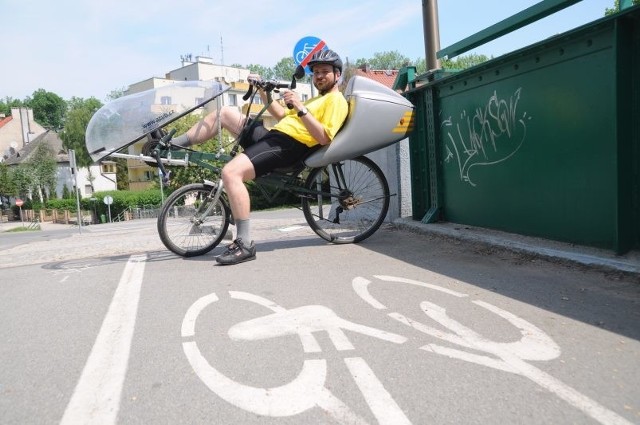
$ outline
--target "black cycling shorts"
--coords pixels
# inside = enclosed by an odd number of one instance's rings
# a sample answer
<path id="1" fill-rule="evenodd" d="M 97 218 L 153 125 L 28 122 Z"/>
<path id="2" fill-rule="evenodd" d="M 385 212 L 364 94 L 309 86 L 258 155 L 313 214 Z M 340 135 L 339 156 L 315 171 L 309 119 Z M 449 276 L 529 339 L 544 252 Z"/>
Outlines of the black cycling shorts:
<path id="1" fill-rule="evenodd" d="M 278 168 L 285 168 L 295 164 L 303 159 L 312 149 L 288 135 L 276 130 L 268 130 L 261 125 L 257 125 L 254 129 L 251 135 L 252 140 L 247 143 L 242 143 L 244 149 L 243 153 L 248 156 L 254 167 L 256 178 L 265 175 Z"/>

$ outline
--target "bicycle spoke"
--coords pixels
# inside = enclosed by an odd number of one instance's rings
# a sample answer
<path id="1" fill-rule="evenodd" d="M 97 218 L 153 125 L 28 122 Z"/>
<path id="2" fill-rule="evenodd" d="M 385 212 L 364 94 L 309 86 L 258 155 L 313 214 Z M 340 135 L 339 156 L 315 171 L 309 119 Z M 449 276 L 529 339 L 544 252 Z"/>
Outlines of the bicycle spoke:
<path id="1" fill-rule="evenodd" d="M 345 243 L 358 242 L 370 236 L 379 228 L 387 213 L 389 202 L 389 192 L 386 180 L 380 169 L 370 160 L 364 157 L 360 157 L 313 170 L 307 181 L 306 189 L 314 193 L 303 199 L 303 211 L 310 226 L 320 237 L 335 243 Z"/>
<path id="2" fill-rule="evenodd" d="M 226 205 L 220 201 L 213 203 L 210 197 L 211 187 L 199 184 L 184 187 L 173 193 L 164 205 L 159 217 L 158 228 L 161 239 L 167 248 L 179 255 L 188 256 L 202 255 L 217 246 L 224 237 L 228 226 L 228 214 Z"/>

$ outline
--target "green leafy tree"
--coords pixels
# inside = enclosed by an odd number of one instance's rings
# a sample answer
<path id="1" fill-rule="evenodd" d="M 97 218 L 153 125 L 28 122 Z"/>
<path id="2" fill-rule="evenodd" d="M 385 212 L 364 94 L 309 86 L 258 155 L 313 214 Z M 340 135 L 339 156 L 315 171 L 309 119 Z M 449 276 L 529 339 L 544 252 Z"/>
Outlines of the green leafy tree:
<path id="1" fill-rule="evenodd" d="M 14 99 L 10 97 L 5 97 L 5 99 L 4 100 L 0 100 L 0 114 L 5 114 L 3 115 L 7 116 L 11 115 L 11 109 L 13 108 L 22 107 L 24 106 L 24 102 L 17 99 Z"/>
<path id="2" fill-rule="evenodd" d="M 34 92 L 32 98 L 25 101 L 26 105 L 32 109 L 34 114 L 34 120 L 44 127 L 47 128 L 57 130 L 63 127 L 67 104 L 61 97 L 54 93 L 41 89 Z"/>
<path id="3" fill-rule="evenodd" d="M 129 190 L 129 181 L 127 161 L 125 158 L 114 158 L 112 159 L 116 164 L 116 172 L 117 190 Z"/>
<path id="4" fill-rule="evenodd" d="M 472 54 L 458 56 L 453 59 L 447 59 L 441 60 L 441 66 L 443 69 L 454 70 L 461 70 L 469 68 L 477 65 L 487 61 L 491 59 L 485 55 Z"/>
<path id="5" fill-rule="evenodd" d="M 12 167 L 11 172 L 11 179 L 14 185 L 14 191 L 13 195 L 20 197 L 24 199 L 28 198 L 28 195 L 30 192 L 32 177 L 33 170 L 25 164 L 21 164 L 16 167 Z"/>
<path id="6" fill-rule="evenodd" d="M 285 57 L 276 64 L 273 69 L 273 74 L 274 78 L 281 80 L 290 80 L 295 72 L 296 66 L 293 57 Z"/>
<path id="7" fill-rule="evenodd" d="M 9 167 L 4 163 L 0 163 L 0 200 L 1 204 L 0 207 L 3 209 L 8 206 L 9 201 L 9 197 L 14 195 L 16 190 L 14 182 L 13 182 Z"/>
<path id="8" fill-rule="evenodd" d="M 64 129 L 60 134 L 60 137 L 63 142 L 63 146 L 67 149 L 74 149 L 76 156 L 76 160 L 77 166 L 81 168 L 90 166 L 93 162 L 86 148 L 85 141 L 85 135 L 87 126 L 92 116 L 103 104 L 94 97 L 87 99 L 74 97 L 69 102 L 69 109 Z"/>
<path id="9" fill-rule="evenodd" d="M 406 65 L 411 63 L 411 60 L 397 51 L 387 51 L 383 52 L 378 52 L 374 54 L 373 58 L 365 59 L 363 58 L 356 60 L 355 66 L 359 68 L 365 65 L 369 65 L 371 69 L 384 70 L 399 69 Z"/>
<path id="10" fill-rule="evenodd" d="M 620 0 L 615 0 L 613 8 L 606 8 L 605 10 L 605 14 L 606 16 L 611 15 L 617 13 L 621 10 L 621 7 Z M 640 0 L 633 0 L 631 5 L 638 5 L 640 4 Z"/>
<path id="11" fill-rule="evenodd" d="M 120 87 L 122 88 L 112 90 L 106 97 L 105 101 L 111 101 L 121 97 L 124 96 L 126 89 L 125 87 Z"/>
<path id="12" fill-rule="evenodd" d="M 201 182 L 205 179 L 214 179 L 215 177 L 211 172 L 202 167 L 171 167 L 170 169 L 172 174 L 170 184 L 170 188 L 173 190 L 187 184 Z M 181 134 L 185 132 L 202 118 L 199 114 L 189 114 L 172 123 L 171 128 L 176 130 L 177 135 Z M 216 138 L 199 145 L 193 146 L 194 150 L 206 152 L 219 152 L 220 144 Z M 222 137 L 224 145 L 228 144 L 231 139 L 230 133 L 223 129 Z"/>
<path id="13" fill-rule="evenodd" d="M 261 78 L 265 79 L 269 79 L 274 78 L 274 71 L 271 69 L 262 65 L 252 64 L 246 66 L 246 68 L 250 70 L 251 73 L 260 75 Z"/>
<path id="14" fill-rule="evenodd" d="M 47 193 L 50 188 L 55 187 L 56 183 L 57 165 L 54 153 L 50 146 L 40 143 L 35 150 L 24 163 L 24 166 L 30 168 L 30 174 L 32 179 L 30 183 L 30 188 L 33 194 L 37 196 L 41 200 L 46 200 L 53 193 Z"/>

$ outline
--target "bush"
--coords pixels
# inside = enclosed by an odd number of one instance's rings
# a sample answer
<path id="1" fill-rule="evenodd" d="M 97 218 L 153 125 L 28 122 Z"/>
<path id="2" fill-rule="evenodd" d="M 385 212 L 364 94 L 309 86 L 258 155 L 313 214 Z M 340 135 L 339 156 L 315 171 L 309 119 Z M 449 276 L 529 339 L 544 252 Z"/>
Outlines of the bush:
<path id="1" fill-rule="evenodd" d="M 93 210 L 95 202 L 95 207 L 97 215 L 104 214 L 108 214 L 109 207 L 104 203 L 105 196 L 111 196 L 113 201 L 110 207 L 111 211 L 111 216 L 114 217 L 131 208 L 140 208 L 151 205 L 154 206 L 160 206 L 162 202 L 162 197 L 158 188 L 144 191 L 116 191 L 96 192 L 93 197 L 96 198 L 96 201 L 85 198 L 81 201 L 84 209 Z"/>
<path id="2" fill-rule="evenodd" d="M 89 198 L 81 198 L 80 203 L 81 209 L 89 211 L 95 211 L 97 215 L 103 214 L 107 215 L 109 208 L 104 202 L 105 196 L 111 196 L 113 201 L 110 207 L 111 211 L 111 216 L 115 217 L 124 211 L 133 208 L 148 206 L 161 206 L 162 198 L 158 189 L 144 191 L 113 191 L 97 192 L 93 194 L 94 201 Z M 75 211 L 77 207 L 75 198 L 71 199 L 55 199 L 49 200 L 46 204 L 46 209 L 53 209 Z"/>

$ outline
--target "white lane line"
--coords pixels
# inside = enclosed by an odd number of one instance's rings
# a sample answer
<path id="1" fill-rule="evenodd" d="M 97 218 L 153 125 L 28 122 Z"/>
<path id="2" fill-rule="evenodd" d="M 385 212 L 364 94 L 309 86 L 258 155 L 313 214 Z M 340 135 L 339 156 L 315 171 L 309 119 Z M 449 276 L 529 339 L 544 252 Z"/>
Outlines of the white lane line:
<path id="1" fill-rule="evenodd" d="M 108 311 L 78 383 L 61 421 L 61 425 L 88 424 L 116 424 L 123 384 L 126 373 L 144 272 L 146 255 L 136 255 L 130 257 L 126 265 Z"/>
<path id="2" fill-rule="evenodd" d="M 346 358 L 344 360 L 358 387 L 362 393 L 373 414 L 381 425 L 411 425 L 411 423 L 389 393 L 375 375 L 373 371 L 363 359 L 358 357 Z"/>
<path id="3" fill-rule="evenodd" d="M 298 225 L 294 225 L 292 226 L 286 227 L 278 229 L 281 232 L 290 232 L 298 230 L 304 228 L 305 226 Z"/>

